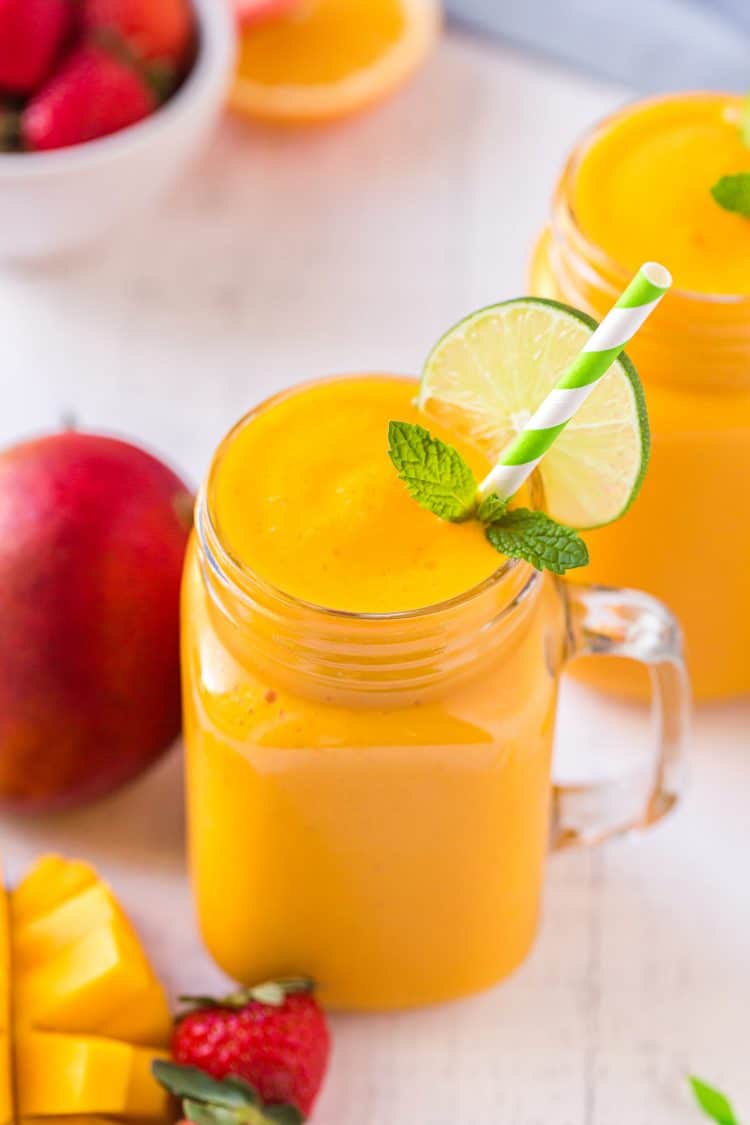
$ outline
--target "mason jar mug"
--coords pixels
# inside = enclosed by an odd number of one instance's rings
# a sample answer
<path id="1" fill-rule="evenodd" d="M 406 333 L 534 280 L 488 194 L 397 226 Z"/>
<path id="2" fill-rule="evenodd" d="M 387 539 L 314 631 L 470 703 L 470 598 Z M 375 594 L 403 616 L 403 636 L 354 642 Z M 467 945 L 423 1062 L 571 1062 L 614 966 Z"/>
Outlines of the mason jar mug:
<path id="1" fill-rule="evenodd" d="M 494 984 L 524 960 L 536 933 L 545 857 L 551 847 L 596 843 L 607 836 L 656 822 L 674 803 L 680 791 L 688 692 L 675 620 L 657 600 L 638 592 L 567 585 L 518 561 L 507 561 L 483 584 L 439 605 L 389 614 L 352 613 L 318 607 L 291 597 L 232 558 L 217 528 L 209 479 L 198 500 L 183 589 L 183 669 L 190 861 L 202 937 L 219 966 L 237 981 L 249 983 L 283 974 L 307 973 L 318 981 L 323 1002 L 343 1008 L 394 1008 L 451 999 Z M 582 654 L 615 654 L 641 661 L 650 671 L 659 731 L 648 777 L 624 816 L 617 781 L 565 790 L 552 785 L 551 770 L 559 679 L 569 661 Z M 232 434 L 217 453 L 211 477 L 231 440 Z"/>

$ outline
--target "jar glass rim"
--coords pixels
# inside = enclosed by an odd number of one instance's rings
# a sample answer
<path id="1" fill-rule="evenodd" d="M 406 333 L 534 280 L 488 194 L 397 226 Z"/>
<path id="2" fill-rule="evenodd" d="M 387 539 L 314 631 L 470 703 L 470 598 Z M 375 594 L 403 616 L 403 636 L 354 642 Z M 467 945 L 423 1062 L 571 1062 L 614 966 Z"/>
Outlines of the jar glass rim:
<path id="1" fill-rule="evenodd" d="M 632 278 L 633 270 L 609 254 L 601 245 L 586 234 L 578 220 L 573 200 L 577 171 L 584 156 L 596 138 L 618 121 L 629 116 L 634 109 L 671 102 L 711 98 L 716 100 L 741 103 L 741 96 L 730 91 L 693 90 L 674 92 L 630 99 L 618 108 L 598 120 L 580 136 L 565 164 L 555 192 L 552 219 L 552 232 L 559 233 L 556 215 L 558 208 L 562 210 L 564 218 L 569 222 L 594 262 L 618 279 L 616 289 L 621 292 Z M 750 294 L 719 294 L 675 287 L 670 291 L 670 299 L 702 306 L 718 306 L 747 307 L 750 316 Z"/>
<path id="2" fill-rule="evenodd" d="M 224 437 L 213 455 L 206 479 L 199 492 L 196 503 L 195 531 L 200 549 L 216 576 L 231 587 L 236 595 L 253 600 L 265 598 L 281 610 L 305 613 L 326 621 L 346 623 L 362 622 L 401 623 L 437 618 L 468 607 L 514 572 L 528 570 L 530 579 L 522 584 L 524 591 L 540 577 L 539 572 L 520 559 L 507 559 L 481 582 L 448 599 L 411 609 L 382 612 L 368 612 L 337 609 L 305 600 L 281 588 L 235 557 L 222 537 L 215 514 L 213 494 L 217 474 L 224 454 L 238 434 L 260 414 L 285 398 L 323 382 L 349 381 L 353 378 L 382 378 L 386 373 L 371 373 L 359 375 L 335 375 L 296 384 L 265 399 L 243 415 Z M 534 506 L 541 506 L 541 483 L 535 478 L 531 487 Z M 508 603 L 516 601 L 517 595 L 509 591 Z M 388 378 L 402 378 L 388 374 Z"/>

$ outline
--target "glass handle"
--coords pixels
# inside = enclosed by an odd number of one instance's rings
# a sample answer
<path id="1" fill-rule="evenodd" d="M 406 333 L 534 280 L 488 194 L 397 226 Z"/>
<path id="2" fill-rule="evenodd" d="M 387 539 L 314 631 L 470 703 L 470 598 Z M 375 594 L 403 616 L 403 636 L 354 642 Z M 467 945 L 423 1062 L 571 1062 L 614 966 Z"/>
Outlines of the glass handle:
<path id="1" fill-rule="evenodd" d="M 602 655 L 628 657 L 645 665 L 650 675 L 652 690 L 652 716 L 655 733 L 654 756 L 649 762 L 648 781 L 639 780 L 634 792 L 632 779 L 617 778 L 589 784 L 561 785 L 553 787 L 552 847 L 559 848 L 589 845 L 654 824 L 674 807 L 683 789 L 690 714 L 690 688 L 683 657 L 681 630 L 676 620 L 662 603 L 646 594 L 634 590 L 564 584 L 561 589 L 567 605 L 569 640 L 568 658 Z"/>

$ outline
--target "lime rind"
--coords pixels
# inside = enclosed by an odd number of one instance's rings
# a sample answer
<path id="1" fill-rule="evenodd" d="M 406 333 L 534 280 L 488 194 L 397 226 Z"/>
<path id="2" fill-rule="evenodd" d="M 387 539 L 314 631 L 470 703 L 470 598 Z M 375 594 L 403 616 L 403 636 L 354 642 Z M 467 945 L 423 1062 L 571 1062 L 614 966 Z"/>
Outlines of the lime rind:
<path id="1" fill-rule="evenodd" d="M 424 365 L 418 399 L 420 407 L 457 427 L 494 462 L 517 434 L 598 326 L 593 317 L 562 303 L 545 298 L 523 297 L 488 306 L 459 321 L 440 338 Z M 626 513 L 641 489 L 650 454 L 650 435 L 645 398 L 637 370 L 623 352 L 549 450 L 539 468 L 548 514 L 572 527 L 586 531 L 613 522 Z"/>

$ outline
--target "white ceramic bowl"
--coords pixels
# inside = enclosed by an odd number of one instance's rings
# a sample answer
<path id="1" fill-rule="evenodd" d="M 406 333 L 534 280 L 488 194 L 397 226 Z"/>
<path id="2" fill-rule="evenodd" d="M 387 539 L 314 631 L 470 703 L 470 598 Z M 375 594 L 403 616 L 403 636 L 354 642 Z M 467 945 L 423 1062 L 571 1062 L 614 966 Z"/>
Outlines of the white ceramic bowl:
<path id="1" fill-rule="evenodd" d="M 178 92 L 148 118 L 117 133 L 80 145 L 49 152 L 0 154 L 0 259 L 24 261 L 59 255 L 100 238 L 130 216 L 154 202 L 169 189 L 194 154 L 224 104 L 233 64 L 235 45 L 234 21 L 228 0 L 193 0 L 199 27 L 199 46 L 193 68 Z"/>

